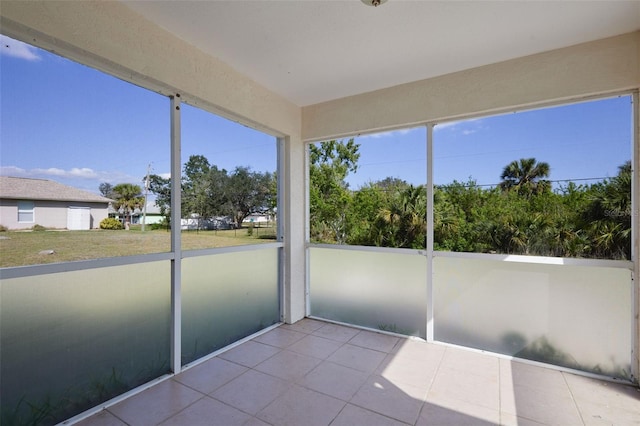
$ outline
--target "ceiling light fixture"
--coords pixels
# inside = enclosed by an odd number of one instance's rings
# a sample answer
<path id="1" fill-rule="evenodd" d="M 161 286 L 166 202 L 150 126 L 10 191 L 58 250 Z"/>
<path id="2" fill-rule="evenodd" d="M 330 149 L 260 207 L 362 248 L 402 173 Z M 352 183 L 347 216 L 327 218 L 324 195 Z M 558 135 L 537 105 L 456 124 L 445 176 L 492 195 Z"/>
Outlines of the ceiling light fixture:
<path id="1" fill-rule="evenodd" d="M 373 6 L 376 7 L 386 2 L 388 0 L 361 0 L 363 3 L 369 6 Z"/>

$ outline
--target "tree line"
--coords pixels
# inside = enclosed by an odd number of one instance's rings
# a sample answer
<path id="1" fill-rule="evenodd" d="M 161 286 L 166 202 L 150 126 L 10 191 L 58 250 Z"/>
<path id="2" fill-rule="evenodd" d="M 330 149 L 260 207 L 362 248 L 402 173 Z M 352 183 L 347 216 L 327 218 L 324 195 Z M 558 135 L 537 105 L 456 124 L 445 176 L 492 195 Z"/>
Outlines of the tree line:
<path id="1" fill-rule="evenodd" d="M 481 187 L 473 180 L 434 186 L 434 249 L 449 251 L 615 259 L 631 259 L 631 161 L 620 166 L 616 176 L 593 184 L 567 184 L 554 189 L 549 179 L 550 165 L 532 158 L 524 158 L 509 163 L 502 171 L 500 184 L 492 188 Z M 357 190 L 350 190 L 345 177 L 357 170 L 359 146 L 351 139 L 347 141 L 328 141 L 310 146 L 310 229 L 312 242 L 423 249 L 426 245 L 426 220 L 427 194 L 425 185 L 412 185 L 400 179 L 388 177 L 379 181 L 369 183 Z"/>
<path id="2" fill-rule="evenodd" d="M 616 259 L 631 259 L 631 188 L 632 174 L 630 161 L 620 165 L 616 176 L 591 184 L 570 183 L 554 188 L 549 180 L 550 165 L 532 158 L 523 158 L 510 163 L 502 169 L 500 185 L 490 188 L 482 187 L 473 179 L 434 186 L 434 249 L 448 251 Z M 367 184 L 356 190 L 351 190 L 346 182 L 347 175 L 357 172 L 360 146 L 351 139 L 347 141 L 332 140 L 310 145 L 309 186 L 311 241 L 321 243 L 424 249 L 426 245 L 427 225 L 426 221 L 427 192 L 425 185 L 413 185 L 397 178 L 389 177 Z M 251 171 L 250 167 L 239 166 L 230 172 L 213 165 L 203 155 L 192 155 L 184 165 L 181 180 L 182 198 L 181 217 L 198 219 L 200 226 L 204 220 L 220 216 L 229 217 L 239 226 L 251 213 L 266 214 L 275 212 L 277 205 L 276 173 Z M 114 208 L 129 218 L 134 211 L 143 207 L 144 199 L 140 186 L 132 184 L 100 184 L 100 193 L 114 200 Z M 156 203 L 168 225 L 170 217 L 171 180 L 157 175 L 149 175 L 149 191 L 156 195 Z"/>
<path id="3" fill-rule="evenodd" d="M 277 186 L 275 173 L 253 171 L 247 166 L 238 166 L 231 172 L 219 168 L 202 155 L 192 155 L 184 165 L 181 178 L 181 217 L 197 219 L 198 229 L 202 229 L 205 221 L 217 217 L 230 217 L 238 227 L 250 214 L 274 214 L 277 202 Z M 114 208 L 124 214 L 125 218 L 129 218 L 134 211 L 142 209 L 144 202 L 141 186 L 132 184 L 120 184 L 113 187 L 107 183 L 102 183 L 99 189 L 104 196 L 114 199 Z M 149 177 L 149 191 L 155 195 L 156 199 L 155 203 L 164 217 L 166 226 L 170 223 L 171 213 L 171 180 L 152 173 Z"/>

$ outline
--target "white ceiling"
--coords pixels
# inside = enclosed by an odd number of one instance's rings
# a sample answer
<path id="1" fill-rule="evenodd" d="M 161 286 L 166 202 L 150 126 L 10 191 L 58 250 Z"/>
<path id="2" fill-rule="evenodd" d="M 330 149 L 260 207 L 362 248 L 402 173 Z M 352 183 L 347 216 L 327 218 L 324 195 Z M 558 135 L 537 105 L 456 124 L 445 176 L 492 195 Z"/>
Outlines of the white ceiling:
<path id="1" fill-rule="evenodd" d="M 129 7 L 190 44 L 223 61 L 250 78 L 298 105 L 303 106 L 387 87 L 629 32 L 640 29 L 640 1 L 426 1 L 391 0 L 376 8 L 364 5 L 360 0 L 319 0 L 151 1 L 123 0 Z"/>

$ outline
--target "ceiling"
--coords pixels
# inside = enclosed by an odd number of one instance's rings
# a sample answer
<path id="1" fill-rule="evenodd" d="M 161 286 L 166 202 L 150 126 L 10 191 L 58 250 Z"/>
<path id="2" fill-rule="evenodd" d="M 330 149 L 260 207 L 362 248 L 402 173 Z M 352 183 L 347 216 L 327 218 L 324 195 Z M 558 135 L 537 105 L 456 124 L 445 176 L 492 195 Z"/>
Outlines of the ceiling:
<path id="1" fill-rule="evenodd" d="M 640 29 L 640 1 L 424 1 L 392 0 L 378 7 L 367 6 L 359 0 L 318 0 L 148 1 L 123 0 L 127 6 L 188 43 L 221 60 L 248 77 L 299 106 L 303 106 L 427 78 L 629 32 Z"/>

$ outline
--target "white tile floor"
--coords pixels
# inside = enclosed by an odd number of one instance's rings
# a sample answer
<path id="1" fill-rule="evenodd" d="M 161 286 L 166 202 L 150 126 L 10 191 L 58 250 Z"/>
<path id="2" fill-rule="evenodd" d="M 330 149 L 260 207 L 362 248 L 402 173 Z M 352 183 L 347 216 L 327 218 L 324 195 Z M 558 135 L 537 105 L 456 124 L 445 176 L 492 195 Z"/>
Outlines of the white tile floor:
<path id="1" fill-rule="evenodd" d="M 283 325 L 111 407 L 79 423 L 83 426 L 162 425 L 196 426 L 201 425 L 299 425 L 303 426 L 468 425 L 640 425 L 640 391 L 636 388 L 605 382 L 457 348 L 424 343 L 309 319 L 305 319 L 293 325 Z"/>

